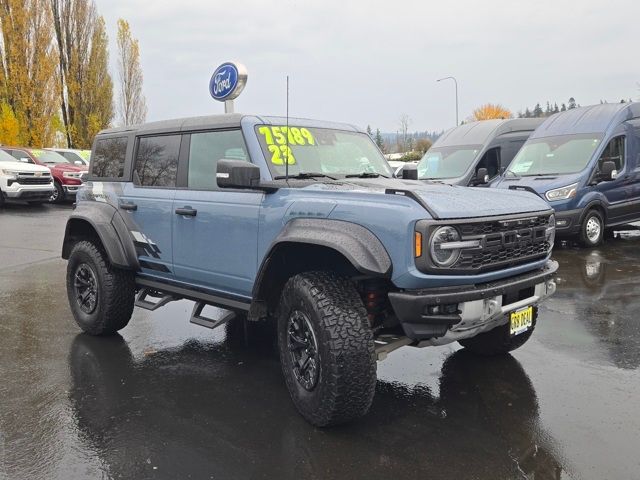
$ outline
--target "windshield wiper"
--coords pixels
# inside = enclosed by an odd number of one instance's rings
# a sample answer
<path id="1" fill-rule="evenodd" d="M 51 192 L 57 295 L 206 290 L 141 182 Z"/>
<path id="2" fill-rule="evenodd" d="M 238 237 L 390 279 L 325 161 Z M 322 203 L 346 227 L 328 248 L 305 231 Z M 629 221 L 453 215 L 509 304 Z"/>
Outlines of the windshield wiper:
<path id="1" fill-rule="evenodd" d="M 381 174 L 373 172 L 360 172 L 362 173 L 354 174 L 349 174 L 345 175 L 345 178 L 379 178 L 377 177 L 389 178 L 388 176 Z"/>
<path id="2" fill-rule="evenodd" d="M 274 176 L 274 180 L 287 179 L 285 178 L 296 179 L 303 179 L 324 178 L 328 178 L 332 180 L 336 180 L 336 178 L 322 173 L 316 172 L 301 172 L 294 175 L 285 176 L 287 175 Z"/>
<path id="3" fill-rule="evenodd" d="M 510 170 L 506 170 L 505 174 L 509 174 L 515 177 L 519 177 L 519 175 L 514 172 Z"/>

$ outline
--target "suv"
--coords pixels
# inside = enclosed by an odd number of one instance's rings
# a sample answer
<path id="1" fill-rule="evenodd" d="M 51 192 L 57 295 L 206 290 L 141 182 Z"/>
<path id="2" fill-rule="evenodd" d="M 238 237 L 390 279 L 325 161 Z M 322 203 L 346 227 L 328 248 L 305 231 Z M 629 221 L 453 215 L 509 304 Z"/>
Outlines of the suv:
<path id="1" fill-rule="evenodd" d="M 295 406 L 313 425 L 324 426 L 348 421 L 367 413 L 376 385 L 376 362 L 402 346 L 442 345 L 458 341 L 470 351 L 480 355 L 504 354 L 523 345 L 533 333 L 540 303 L 555 291 L 556 262 L 549 260 L 555 235 L 553 210 L 543 200 L 528 193 L 463 187 L 392 178 L 392 171 L 368 134 L 350 125 L 299 119 L 230 114 L 161 122 L 103 131 L 95 138 L 89 180 L 80 193 L 66 229 L 61 257 L 67 259 L 67 294 L 74 317 L 81 329 L 93 335 L 110 335 L 128 325 L 134 306 L 154 310 L 182 297 L 195 301 L 191 322 L 211 329 L 229 321 L 274 322 L 283 373 Z M 205 312 L 208 305 L 224 309 L 215 317 Z"/>
<path id="2" fill-rule="evenodd" d="M 79 187 L 83 184 L 82 175 L 87 172 L 87 166 L 78 166 L 72 163 L 56 152 L 40 149 L 20 147 L 10 147 L 2 146 L 0 149 L 8 153 L 21 162 L 34 164 L 48 167 L 54 179 L 54 189 L 49 198 L 50 203 L 61 203 L 63 200 L 74 199 Z"/>
<path id="3" fill-rule="evenodd" d="M 40 204 L 48 200 L 51 196 L 54 189 L 51 175 L 48 168 L 40 166 L 18 161 L 13 157 L 0 149 L 0 206 L 6 201 L 11 201 L 15 200 L 28 202 L 30 204 Z"/>

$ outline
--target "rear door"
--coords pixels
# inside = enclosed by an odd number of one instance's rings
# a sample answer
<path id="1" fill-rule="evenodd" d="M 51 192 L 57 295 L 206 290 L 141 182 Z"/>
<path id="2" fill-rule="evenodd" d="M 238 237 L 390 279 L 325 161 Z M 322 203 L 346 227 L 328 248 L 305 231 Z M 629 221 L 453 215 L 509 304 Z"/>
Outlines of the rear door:
<path id="1" fill-rule="evenodd" d="M 123 193 L 119 200 L 119 208 L 127 224 L 134 241 L 142 272 L 148 275 L 165 278 L 174 278 L 172 241 L 173 201 L 176 191 L 178 162 L 181 140 L 180 134 L 142 136 L 137 138 L 134 153 L 133 182 L 123 183 Z"/>
<path id="2" fill-rule="evenodd" d="M 222 159 L 250 160 L 240 128 L 223 130 L 189 133 L 184 136 L 180 172 L 180 187 L 177 191 L 173 204 L 173 239 L 175 272 L 178 280 L 207 287 L 232 296 L 250 297 L 257 269 L 257 252 L 259 211 L 264 195 L 261 191 L 247 190 L 219 189 L 216 180 L 217 162 Z"/>

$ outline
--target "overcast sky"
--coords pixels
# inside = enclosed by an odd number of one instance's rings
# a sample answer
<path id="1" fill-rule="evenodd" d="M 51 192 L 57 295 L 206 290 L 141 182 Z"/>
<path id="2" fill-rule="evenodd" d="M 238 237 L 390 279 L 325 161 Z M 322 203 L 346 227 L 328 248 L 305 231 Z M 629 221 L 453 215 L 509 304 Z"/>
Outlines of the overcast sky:
<path id="1" fill-rule="evenodd" d="M 639 29 L 640 0 L 579 0 L 489 1 L 465 0 L 416 1 L 398 0 L 339 1 L 331 0 L 309 1 L 97 0 L 98 8 L 107 21 L 111 42 L 112 60 L 115 60 L 115 29 L 118 16 L 127 19 L 140 42 L 149 120 L 154 120 L 223 112 L 223 105 L 210 98 L 207 85 L 215 67 L 226 60 L 239 60 L 247 66 L 249 74 L 246 90 L 236 101 L 236 110 L 249 113 L 285 114 L 285 76 L 290 75 L 290 115 L 350 122 L 395 133 L 402 112 L 411 117 L 410 130 L 440 130 L 455 125 L 454 83 L 436 83 L 435 79 L 453 74 L 459 81 L 460 119 L 468 117 L 473 109 L 484 102 L 498 102 L 515 112 L 538 102 L 566 102 L 572 95 L 581 105 L 640 97 Z"/>

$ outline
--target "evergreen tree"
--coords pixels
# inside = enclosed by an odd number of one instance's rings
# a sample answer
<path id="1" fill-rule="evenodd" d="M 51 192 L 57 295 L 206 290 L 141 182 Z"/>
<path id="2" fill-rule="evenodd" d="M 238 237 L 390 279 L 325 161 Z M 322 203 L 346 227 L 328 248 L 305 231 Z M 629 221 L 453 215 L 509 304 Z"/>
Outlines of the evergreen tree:
<path id="1" fill-rule="evenodd" d="M 367 125 L 367 126 L 366 130 L 368 135 L 373 139 L 373 133 L 370 125 Z"/>
<path id="2" fill-rule="evenodd" d="M 384 153 L 386 153 L 386 148 L 383 137 L 382 136 L 379 127 L 377 130 L 376 128 L 375 138 L 375 142 L 379 149 Z"/>
<path id="3" fill-rule="evenodd" d="M 572 97 L 571 97 L 568 102 L 568 109 L 573 109 L 577 107 L 577 104 L 574 98 Z"/>
<path id="4" fill-rule="evenodd" d="M 563 112 L 567 110 L 567 108 L 565 104 L 566 103 L 562 103 L 560 110 L 561 111 Z"/>
<path id="5" fill-rule="evenodd" d="M 543 112 L 542 108 L 539 103 L 537 103 L 533 111 L 533 116 L 534 118 L 538 118 L 543 117 Z"/>

